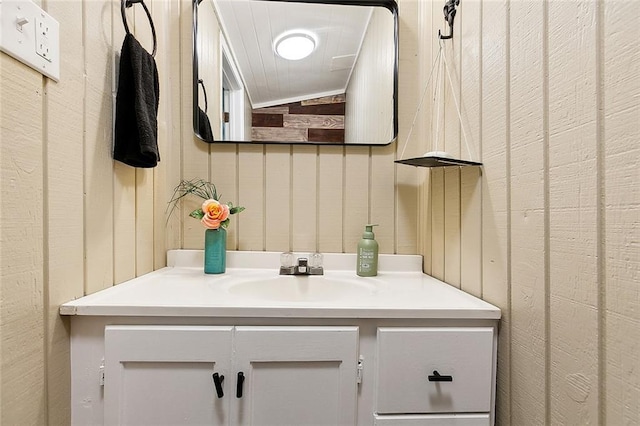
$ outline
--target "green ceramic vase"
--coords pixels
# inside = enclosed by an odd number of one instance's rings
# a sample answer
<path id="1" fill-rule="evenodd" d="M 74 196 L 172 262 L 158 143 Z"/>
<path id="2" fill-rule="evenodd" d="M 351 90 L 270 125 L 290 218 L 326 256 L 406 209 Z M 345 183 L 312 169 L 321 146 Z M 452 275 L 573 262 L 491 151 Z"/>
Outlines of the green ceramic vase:
<path id="1" fill-rule="evenodd" d="M 217 229 L 207 229 L 205 232 L 204 268 L 204 272 L 207 274 L 220 274 L 225 272 L 226 264 L 226 230 L 221 227 Z"/>

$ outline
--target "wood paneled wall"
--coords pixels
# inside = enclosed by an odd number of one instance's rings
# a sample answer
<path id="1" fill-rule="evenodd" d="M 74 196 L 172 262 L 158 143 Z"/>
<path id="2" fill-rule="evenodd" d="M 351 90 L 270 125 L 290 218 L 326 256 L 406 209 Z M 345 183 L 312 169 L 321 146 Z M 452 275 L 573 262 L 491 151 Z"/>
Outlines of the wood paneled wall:
<path id="1" fill-rule="evenodd" d="M 631 1 L 553 0 L 467 0 L 459 5 L 453 41 L 444 42 L 446 57 L 453 70 L 454 89 L 446 92 L 444 138 L 439 149 L 468 158 L 461 129 L 467 133 L 471 155 L 485 163 L 482 169 L 433 169 L 425 183 L 422 204 L 427 206 L 420 228 L 429 230 L 430 240 L 422 248 L 427 272 L 499 306 L 503 312 L 499 347 L 497 419 L 499 425 L 628 425 L 640 423 L 640 249 L 640 183 L 640 3 Z M 419 6 L 420 33 L 436 34 L 444 25 L 439 1 L 430 7 Z M 433 60 L 437 51 L 437 42 L 424 41 L 418 50 Z M 461 97 L 464 128 L 459 125 L 452 95 Z"/>
<path id="2" fill-rule="evenodd" d="M 252 114 L 252 126 L 250 140 L 254 142 L 311 142 L 335 144 L 341 144 L 345 142 L 345 95 L 341 94 L 306 100 L 275 106 L 253 109 Z"/>
<path id="3" fill-rule="evenodd" d="M 99 0 L 43 0 L 40 5 L 60 22 L 61 80 L 56 83 L 1 52 L 0 65 L 2 73 L 0 125 L 1 139 L 1 240 L 0 394 L 0 423 L 10 425 L 70 424 L 70 383 L 68 322 L 58 315 L 59 304 L 151 271 L 165 264 L 166 246 L 172 244 L 165 223 L 166 194 L 179 175 L 171 153 L 174 143 L 178 146 L 182 124 L 171 117 L 180 117 L 180 52 L 184 41 L 180 36 L 180 2 L 148 0 L 158 35 L 157 65 L 162 76 L 158 127 L 162 161 L 156 169 L 135 169 L 112 160 L 112 133 L 118 60 L 124 34 L 119 1 Z M 149 24 L 141 6 L 127 10 L 129 27 L 148 50 L 152 48 Z"/>
<path id="4" fill-rule="evenodd" d="M 353 252 L 367 223 L 377 223 L 376 236 L 384 253 L 415 252 L 416 233 L 409 233 L 417 221 L 415 183 L 413 191 L 405 197 L 406 205 L 397 210 L 395 187 L 397 180 L 394 166 L 395 146 L 377 147 L 247 145 L 214 144 L 210 147 L 198 148 L 199 140 L 185 146 L 185 150 L 210 149 L 210 155 L 184 154 L 192 160 L 184 164 L 184 178 L 206 177 L 215 183 L 224 200 L 247 208 L 244 212 L 232 218 L 228 236 L 228 248 L 239 250 Z M 204 232 L 198 221 L 187 218 L 183 220 L 183 248 L 202 248 Z M 396 229 L 399 219 L 414 224 L 410 229 Z M 181 214 L 186 217 L 189 210 L 198 206 L 196 201 L 187 204 Z M 411 206 L 413 210 L 405 211 L 405 206 Z"/>

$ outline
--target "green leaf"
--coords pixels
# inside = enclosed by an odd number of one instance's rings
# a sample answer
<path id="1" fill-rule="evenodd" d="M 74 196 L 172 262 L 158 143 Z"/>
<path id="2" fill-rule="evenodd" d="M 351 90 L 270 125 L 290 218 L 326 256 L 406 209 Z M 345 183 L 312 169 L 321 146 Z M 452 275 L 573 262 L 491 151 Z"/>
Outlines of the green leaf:
<path id="1" fill-rule="evenodd" d="M 189 216 L 197 219 L 201 219 L 204 217 L 204 213 L 202 209 L 200 208 L 193 211 L 189 214 Z"/>
<path id="2" fill-rule="evenodd" d="M 231 204 L 229 204 L 230 208 L 230 214 L 234 214 L 239 213 L 245 210 L 245 208 L 243 207 L 231 207 Z"/>

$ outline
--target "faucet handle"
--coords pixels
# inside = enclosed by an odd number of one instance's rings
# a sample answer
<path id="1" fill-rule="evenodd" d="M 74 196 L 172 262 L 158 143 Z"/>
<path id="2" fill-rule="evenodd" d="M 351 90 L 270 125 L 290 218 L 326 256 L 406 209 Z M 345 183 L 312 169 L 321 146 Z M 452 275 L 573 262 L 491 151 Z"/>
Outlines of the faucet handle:
<path id="1" fill-rule="evenodd" d="M 316 253 L 318 252 L 309 255 L 309 266 L 312 268 L 321 268 L 323 265 L 323 257 L 322 253 Z"/>
<path id="2" fill-rule="evenodd" d="M 323 255 L 317 252 L 309 255 L 310 259 L 309 266 L 309 275 L 323 275 Z"/>
<path id="3" fill-rule="evenodd" d="M 293 253 L 289 252 L 283 252 L 280 256 L 280 270 L 279 275 L 293 275 L 295 267 L 294 262 L 294 257 Z"/>
<path id="4" fill-rule="evenodd" d="M 284 252 L 280 254 L 280 259 L 281 267 L 288 268 L 290 268 L 294 266 L 294 258 L 293 253 L 289 252 Z"/>

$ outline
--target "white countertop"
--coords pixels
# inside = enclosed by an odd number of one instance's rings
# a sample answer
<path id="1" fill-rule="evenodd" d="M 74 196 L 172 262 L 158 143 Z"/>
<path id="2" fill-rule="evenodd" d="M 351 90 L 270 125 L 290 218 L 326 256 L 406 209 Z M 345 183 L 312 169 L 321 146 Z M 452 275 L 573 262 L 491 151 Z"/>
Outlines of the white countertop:
<path id="1" fill-rule="evenodd" d="M 378 276 L 369 278 L 359 277 L 355 274 L 355 254 L 324 254 L 324 276 L 279 276 L 279 253 L 267 252 L 227 252 L 227 272 L 217 275 L 205 275 L 202 266 L 202 250 L 173 250 L 168 252 L 169 266 L 85 297 L 63 304 L 60 308 L 61 315 L 115 316 L 214 317 L 351 318 L 500 319 L 500 309 L 421 272 L 422 260 L 420 256 L 395 255 L 380 255 Z"/>

